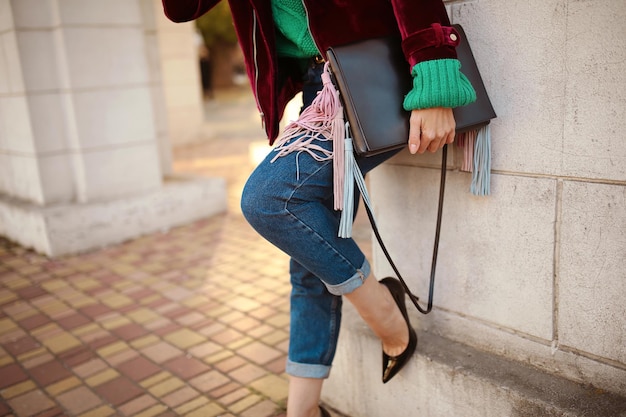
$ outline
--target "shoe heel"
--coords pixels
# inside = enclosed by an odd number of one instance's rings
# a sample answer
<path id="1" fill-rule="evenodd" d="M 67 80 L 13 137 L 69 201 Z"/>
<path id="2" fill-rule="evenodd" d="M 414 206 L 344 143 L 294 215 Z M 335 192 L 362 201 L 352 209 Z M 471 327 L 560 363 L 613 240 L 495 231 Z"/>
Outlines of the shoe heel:
<path id="1" fill-rule="evenodd" d="M 409 332 L 409 342 L 406 348 L 400 355 L 394 356 L 387 355 L 383 350 L 382 364 L 383 368 L 382 382 L 386 383 L 394 377 L 404 366 L 415 351 L 417 344 L 417 335 L 410 323 L 405 301 L 405 291 L 401 284 L 398 280 L 389 277 L 379 281 L 388 288 L 404 318 Z"/>

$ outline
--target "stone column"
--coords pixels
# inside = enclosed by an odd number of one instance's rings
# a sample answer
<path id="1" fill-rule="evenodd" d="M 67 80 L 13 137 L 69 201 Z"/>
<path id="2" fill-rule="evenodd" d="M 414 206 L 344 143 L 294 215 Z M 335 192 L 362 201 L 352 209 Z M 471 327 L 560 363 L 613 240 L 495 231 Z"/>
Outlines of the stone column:
<path id="1" fill-rule="evenodd" d="M 166 181 L 163 176 L 171 171 L 167 106 L 164 99 L 157 26 L 155 4 L 146 0 L 100 2 L 93 0 L 0 0 L 0 234 L 46 254 L 53 255 L 87 250 L 188 221 L 225 208 L 223 181 Z M 215 205 L 197 202 L 202 211 L 185 206 L 180 213 L 180 199 L 206 198 L 210 194 Z M 197 68 L 182 65 L 172 79 L 177 77 L 197 79 Z M 197 117 L 188 123 L 199 129 L 202 117 Z M 179 28 L 193 34 L 192 26 Z M 196 113 L 201 115 L 200 101 Z"/>

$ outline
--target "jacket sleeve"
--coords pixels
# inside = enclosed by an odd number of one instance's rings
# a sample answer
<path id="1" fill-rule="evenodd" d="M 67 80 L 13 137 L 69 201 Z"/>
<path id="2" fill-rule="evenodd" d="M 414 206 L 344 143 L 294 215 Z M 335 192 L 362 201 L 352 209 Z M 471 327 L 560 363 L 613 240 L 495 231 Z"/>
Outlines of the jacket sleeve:
<path id="1" fill-rule="evenodd" d="M 165 15 L 171 20 L 178 23 L 189 21 L 196 19 L 204 14 L 217 4 L 221 0 L 162 0 Z"/>
<path id="2" fill-rule="evenodd" d="M 469 104 L 476 100 L 476 94 L 470 82 L 461 71 L 455 48 L 460 43 L 460 35 L 451 25 L 444 5 L 442 0 L 392 0 L 395 15 L 402 38 L 402 48 L 412 70 L 413 80 L 413 89 L 406 95 L 403 105 L 406 110 L 410 110 L 437 107 L 457 107 Z"/>
<path id="3" fill-rule="evenodd" d="M 412 67 L 418 63 L 423 61 L 437 59 L 456 58 L 455 48 L 459 42 L 459 35 L 451 26 L 445 7 L 442 0 L 392 0 L 395 15 L 402 38 L 402 45 L 405 56 Z"/>

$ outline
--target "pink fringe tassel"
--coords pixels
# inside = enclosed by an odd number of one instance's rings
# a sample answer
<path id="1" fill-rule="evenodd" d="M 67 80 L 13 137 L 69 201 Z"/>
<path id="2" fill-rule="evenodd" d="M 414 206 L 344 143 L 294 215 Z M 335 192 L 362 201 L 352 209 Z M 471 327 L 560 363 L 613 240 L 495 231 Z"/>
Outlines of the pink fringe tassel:
<path id="1" fill-rule="evenodd" d="M 463 158 L 461 166 L 461 171 L 469 172 L 473 172 L 474 146 L 476 139 L 477 131 L 468 131 L 457 135 L 456 142 L 458 147 L 463 148 Z"/>
<path id="2" fill-rule="evenodd" d="M 278 140 L 275 150 L 278 154 L 271 160 L 273 161 L 292 152 L 306 152 L 319 162 L 333 158 L 334 192 L 334 210 L 343 210 L 344 166 L 344 146 L 345 130 L 343 108 L 339 98 L 339 94 L 331 80 L 327 62 L 322 75 L 323 88 L 318 94 L 310 106 L 305 109 L 297 120 L 287 125 L 284 132 Z M 333 140 L 333 151 L 328 151 L 313 143 L 315 139 L 320 140 Z"/>

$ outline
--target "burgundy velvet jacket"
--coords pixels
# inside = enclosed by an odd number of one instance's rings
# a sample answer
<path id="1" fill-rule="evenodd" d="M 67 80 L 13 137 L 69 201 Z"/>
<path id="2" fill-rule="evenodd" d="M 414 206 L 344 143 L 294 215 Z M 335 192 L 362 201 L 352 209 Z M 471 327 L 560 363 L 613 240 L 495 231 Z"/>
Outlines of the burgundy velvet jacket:
<path id="1" fill-rule="evenodd" d="M 442 0 L 303 0 L 308 16 L 310 32 L 319 50 L 323 53 L 330 47 L 365 39 L 399 34 L 402 39 L 402 46 L 408 62 L 407 72 L 417 63 L 433 59 L 456 58 L 455 48 L 459 41 L 458 35 L 451 26 Z M 301 67 L 296 60 L 277 56 L 275 35 L 270 0 L 229 0 L 235 27 L 244 56 L 249 77 L 269 140 L 273 143 L 279 132 L 279 123 L 287 103 L 302 87 Z M 214 6 L 220 0 L 162 0 L 166 16 L 174 22 L 183 22 L 198 18 Z"/>

